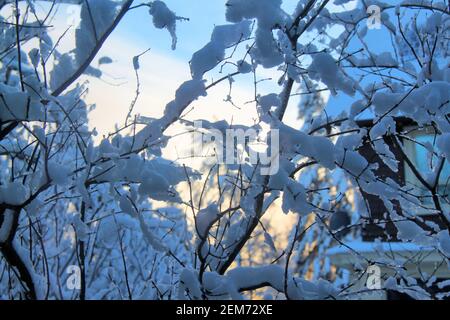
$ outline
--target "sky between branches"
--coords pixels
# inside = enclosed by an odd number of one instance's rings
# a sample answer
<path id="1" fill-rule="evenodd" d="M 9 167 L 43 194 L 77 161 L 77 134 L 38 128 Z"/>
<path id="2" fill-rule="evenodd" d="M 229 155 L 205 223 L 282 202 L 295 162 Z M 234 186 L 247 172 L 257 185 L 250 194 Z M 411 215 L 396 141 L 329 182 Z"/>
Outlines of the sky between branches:
<path id="1" fill-rule="evenodd" d="M 123 124 L 136 90 L 136 81 L 132 63 L 133 57 L 149 49 L 151 50 L 140 58 L 140 97 L 134 109 L 135 113 L 148 117 L 160 117 L 166 103 L 172 100 L 175 92 L 179 85 L 190 78 L 189 61 L 193 53 L 204 46 L 209 40 L 214 26 L 228 23 L 225 19 L 225 0 L 197 0 L 193 1 L 179 0 L 166 0 L 167 6 L 178 15 L 189 18 L 189 21 L 179 22 L 177 26 L 178 45 L 175 51 L 171 50 L 171 39 L 167 31 L 154 28 L 146 7 L 135 9 L 129 12 L 100 51 L 98 58 L 105 56 L 111 57 L 114 63 L 100 66 L 104 76 L 100 79 L 85 76 L 81 79 L 89 81 L 87 103 L 96 104 L 96 108 L 90 114 L 90 128 L 96 128 L 98 134 L 96 140 L 100 141 L 103 136 L 112 131 L 116 123 Z M 252 75 L 243 75 L 236 78 L 232 93 L 233 101 L 236 107 L 225 101 L 229 88 L 228 82 L 224 82 L 212 90 L 206 99 L 200 99 L 195 105 L 191 117 L 221 119 L 236 123 L 251 123 L 256 114 L 254 108 L 245 103 L 253 99 L 254 92 Z M 66 21 L 54 21 L 55 28 L 52 32 L 57 39 L 72 24 L 60 45 L 62 51 L 71 50 L 74 45 L 74 33 L 78 20 L 78 10 L 76 6 L 60 5 L 59 10 L 65 12 Z M 275 70 L 264 70 L 260 68 L 257 73 L 261 79 L 272 77 L 275 81 L 260 82 L 258 89 L 262 94 L 277 91 L 273 84 L 281 74 Z M 297 107 L 299 99 L 292 99 L 285 117 L 285 123 L 298 128 L 302 122 L 297 119 Z M 350 99 L 342 95 L 332 98 L 327 111 L 331 114 L 339 113 Z M 283 1 L 283 7 L 288 12 L 292 12 L 296 1 Z M 217 79 L 222 76 L 216 72 L 206 77 L 210 80 Z M 380 38 L 382 30 L 371 30 L 372 36 Z M 358 2 L 354 1 L 346 6 L 351 9 Z M 340 11 L 343 7 L 330 8 Z M 97 61 L 92 64 L 98 68 Z M 42 8 L 45 11 L 45 3 Z"/>

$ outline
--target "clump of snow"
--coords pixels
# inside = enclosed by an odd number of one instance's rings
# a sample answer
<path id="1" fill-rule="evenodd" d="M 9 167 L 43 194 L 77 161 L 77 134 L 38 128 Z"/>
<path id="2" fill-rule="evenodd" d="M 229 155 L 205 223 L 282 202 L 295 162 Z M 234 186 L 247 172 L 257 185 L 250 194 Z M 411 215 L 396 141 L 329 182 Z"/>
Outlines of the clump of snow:
<path id="1" fill-rule="evenodd" d="M 258 98 L 258 109 L 260 116 L 262 116 L 270 111 L 272 107 L 279 107 L 281 104 L 281 100 L 279 95 L 274 93 L 272 93 Z"/>
<path id="2" fill-rule="evenodd" d="M 445 116 L 448 112 L 450 97 L 450 83 L 443 81 L 433 81 L 405 92 L 398 92 L 378 91 L 374 96 L 372 101 L 376 115 L 380 116 L 393 109 L 390 115 L 395 116 L 401 115 L 410 117 L 420 124 L 428 123 L 434 118 L 430 115 L 439 115 L 445 118 Z"/>
<path id="3" fill-rule="evenodd" d="M 299 183 L 291 179 L 289 179 L 284 188 L 283 193 L 283 197 L 282 208 L 283 212 L 287 214 L 287 213 L 291 211 L 297 213 L 301 215 L 307 215 L 313 211 L 313 207 L 307 202 L 306 191 L 304 187 Z"/>
<path id="4" fill-rule="evenodd" d="M 155 197 L 159 194 L 164 194 L 168 192 L 170 187 L 169 183 L 165 177 L 157 172 L 153 171 L 147 171 L 143 173 L 143 177 L 142 182 L 139 188 L 139 193 L 142 195 L 147 195 Z"/>
<path id="5" fill-rule="evenodd" d="M 395 225 L 398 231 L 398 238 L 404 241 L 419 241 L 423 239 L 423 238 L 426 234 L 425 230 L 418 226 L 415 222 L 411 221 L 396 221 Z"/>
<path id="6" fill-rule="evenodd" d="M 200 210 L 196 216 L 196 227 L 199 237 L 203 239 L 207 236 L 209 230 L 212 225 L 220 216 L 220 214 L 218 210 L 217 204 L 214 203 L 210 205 L 207 208 Z"/>
<path id="7" fill-rule="evenodd" d="M 97 1 L 82 2 L 80 16 L 80 24 L 76 31 L 75 60 L 78 65 L 83 64 L 86 59 L 91 53 L 98 40 L 103 36 L 114 20 L 116 13 L 117 3 L 110 0 L 95 0 Z"/>
<path id="8" fill-rule="evenodd" d="M 4 203 L 17 206 L 22 204 L 27 200 L 30 193 L 28 186 L 24 185 L 21 181 L 17 180 L 13 182 L 4 183 L 6 184 L 0 186 L 0 203 Z"/>
<path id="9" fill-rule="evenodd" d="M 41 58 L 39 49 L 37 48 L 32 48 L 34 49 L 30 50 L 29 54 L 28 54 L 32 64 L 35 67 L 33 68 L 37 68 L 40 62 L 40 58 Z"/>
<path id="10" fill-rule="evenodd" d="M 50 88 L 53 90 L 57 89 L 60 86 L 67 80 L 68 76 L 74 73 L 76 69 L 75 62 L 71 55 L 67 53 L 61 55 L 55 54 L 57 58 L 54 63 L 56 63 L 50 73 Z"/>
<path id="11" fill-rule="evenodd" d="M 425 32 L 429 33 L 430 34 L 435 34 L 437 30 L 441 27 L 442 21 L 443 13 L 435 12 L 429 16 L 426 22 L 425 29 L 424 27 Z"/>
<path id="12" fill-rule="evenodd" d="M 195 79 L 188 81 L 184 82 L 177 90 L 175 95 L 175 99 L 166 106 L 164 115 L 170 119 L 175 119 L 179 117 L 184 109 L 193 101 L 197 99 L 201 96 L 206 96 L 206 92 L 205 85 L 204 81 L 200 79 Z"/>
<path id="13" fill-rule="evenodd" d="M 330 54 L 323 52 L 313 55 L 313 61 L 308 69 L 310 75 L 312 79 L 320 80 L 330 89 L 332 94 L 337 95 L 337 90 L 341 90 L 347 94 L 353 96 L 355 92 L 351 79 L 345 77 L 341 70 L 339 68 L 336 62 Z"/>
<path id="14" fill-rule="evenodd" d="M 288 16 L 281 8 L 282 0 L 228 0 L 226 4 L 227 8 L 226 17 L 228 21 L 236 23 L 248 19 L 257 19 L 258 26 L 255 35 L 255 45 L 250 53 L 256 62 L 267 68 L 274 67 L 283 61 L 283 56 L 277 47 L 277 44 L 272 33 L 272 29 L 276 26 L 285 26 L 288 20 Z"/>
<path id="15" fill-rule="evenodd" d="M 109 57 L 107 56 L 105 56 L 101 57 L 98 61 L 99 66 L 100 65 L 106 64 L 110 64 L 114 61 Z"/>
<path id="16" fill-rule="evenodd" d="M 183 269 L 180 275 L 179 280 L 180 285 L 179 286 L 179 291 L 178 298 L 182 300 L 186 299 L 185 293 L 187 293 L 190 299 L 198 300 L 202 298 L 202 294 L 201 285 L 198 280 L 198 276 L 194 270 L 188 269 Z"/>
<path id="17" fill-rule="evenodd" d="M 150 13 L 153 18 L 153 24 L 156 28 L 160 29 L 164 29 L 164 28 L 168 30 L 172 38 L 172 49 L 175 50 L 177 42 L 176 29 L 176 21 L 180 19 L 176 15 L 175 13 L 170 10 L 164 2 L 160 1 L 152 1 L 150 8 Z"/>
<path id="18" fill-rule="evenodd" d="M 238 289 L 243 288 L 249 288 L 257 284 L 268 283 L 274 288 L 280 291 L 284 291 L 283 285 L 284 271 L 282 267 L 278 265 L 267 265 L 269 266 L 255 267 L 238 267 L 231 270 L 226 274 L 227 277 L 231 282 L 234 288 Z"/>
<path id="19" fill-rule="evenodd" d="M 55 184 L 60 185 L 66 185 L 70 176 L 71 171 L 70 167 L 61 164 L 56 162 L 57 161 L 49 161 L 48 164 L 48 174 L 50 178 Z"/>
<path id="20" fill-rule="evenodd" d="M 329 138 L 309 135 L 303 132 L 290 127 L 279 121 L 273 121 L 273 127 L 280 130 L 280 151 L 287 156 L 294 156 L 299 154 L 313 158 L 329 169 L 333 169 L 335 166 L 335 147 Z"/>
<path id="21" fill-rule="evenodd" d="M 216 26 L 212 34 L 210 42 L 201 49 L 193 54 L 190 64 L 192 77 L 195 79 L 201 79 L 204 73 L 216 67 L 225 57 L 225 50 L 229 47 L 236 44 L 241 40 L 248 38 L 250 33 L 250 21 L 244 21 L 240 23 L 228 25 Z M 244 67 L 249 68 L 245 64 Z"/>
<path id="22" fill-rule="evenodd" d="M 372 172 L 369 168 L 368 162 L 366 158 L 365 158 L 356 151 L 350 151 L 343 149 L 345 150 L 340 150 L 339 154 L 336 155 L 336 159 L 340 166 L 346 169 L 352 176 L 366 178 L 369 182 L 374 180 L 374 176 Z"/>
<path id="23" fill-rule="evenodd" d="M 0 99 L 0 119 L 4 122 L 11 120 L 45 120 L 44 112 L 44 108 L 40 101 L 36 99 L 32 99 L 30 94 L 20 91 L 15 87 L 10 86 L 0 83 L 0 94 L 2 95 L 2 99 Z"/>
<path id="24" fill-rule="evenodd" d="M 250 64 L 245 61 L 241 60 L 240 59 L 237 63 L 238 68 L 238 72 L 240 72 L 242 74 L 246 74 L 251 72 L 253 68 L 252 67 Z"/>

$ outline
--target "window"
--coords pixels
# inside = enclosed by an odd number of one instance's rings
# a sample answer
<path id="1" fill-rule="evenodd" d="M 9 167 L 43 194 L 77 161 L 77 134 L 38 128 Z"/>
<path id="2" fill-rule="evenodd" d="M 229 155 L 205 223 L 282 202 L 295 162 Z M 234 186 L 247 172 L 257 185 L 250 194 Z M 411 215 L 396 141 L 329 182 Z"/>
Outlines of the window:
<path id="1" fill-rule="evenodd" d="M 408 134 L 409 139 L 404 139 L 405 150 L 407 155 L 424 179 L 433 176 L 433 171 L 439 164 L 440 160 L 436 153 L 437 149 L 436 144 L 436 137 L 432 128 L 427 129 L 413 130 Z M 416 190 L 420 190 L 419 194 L 423 207 L 418 207 L 416 214 L 422 214 L 431 213 L 425 208 L 435 208 L 431 197 L 431 193 L 417 178 L 409 167 L 405 162 L 405 178 L 407 186 L 415 186 Z M 448 161 L 444 160 L 444 166 L 441 172 L 437 191 L 440 198 L 440 203 L 444 211 L 449 211 L 450 207 L 449 201 L 450 183 L 450 166 Z"/>

